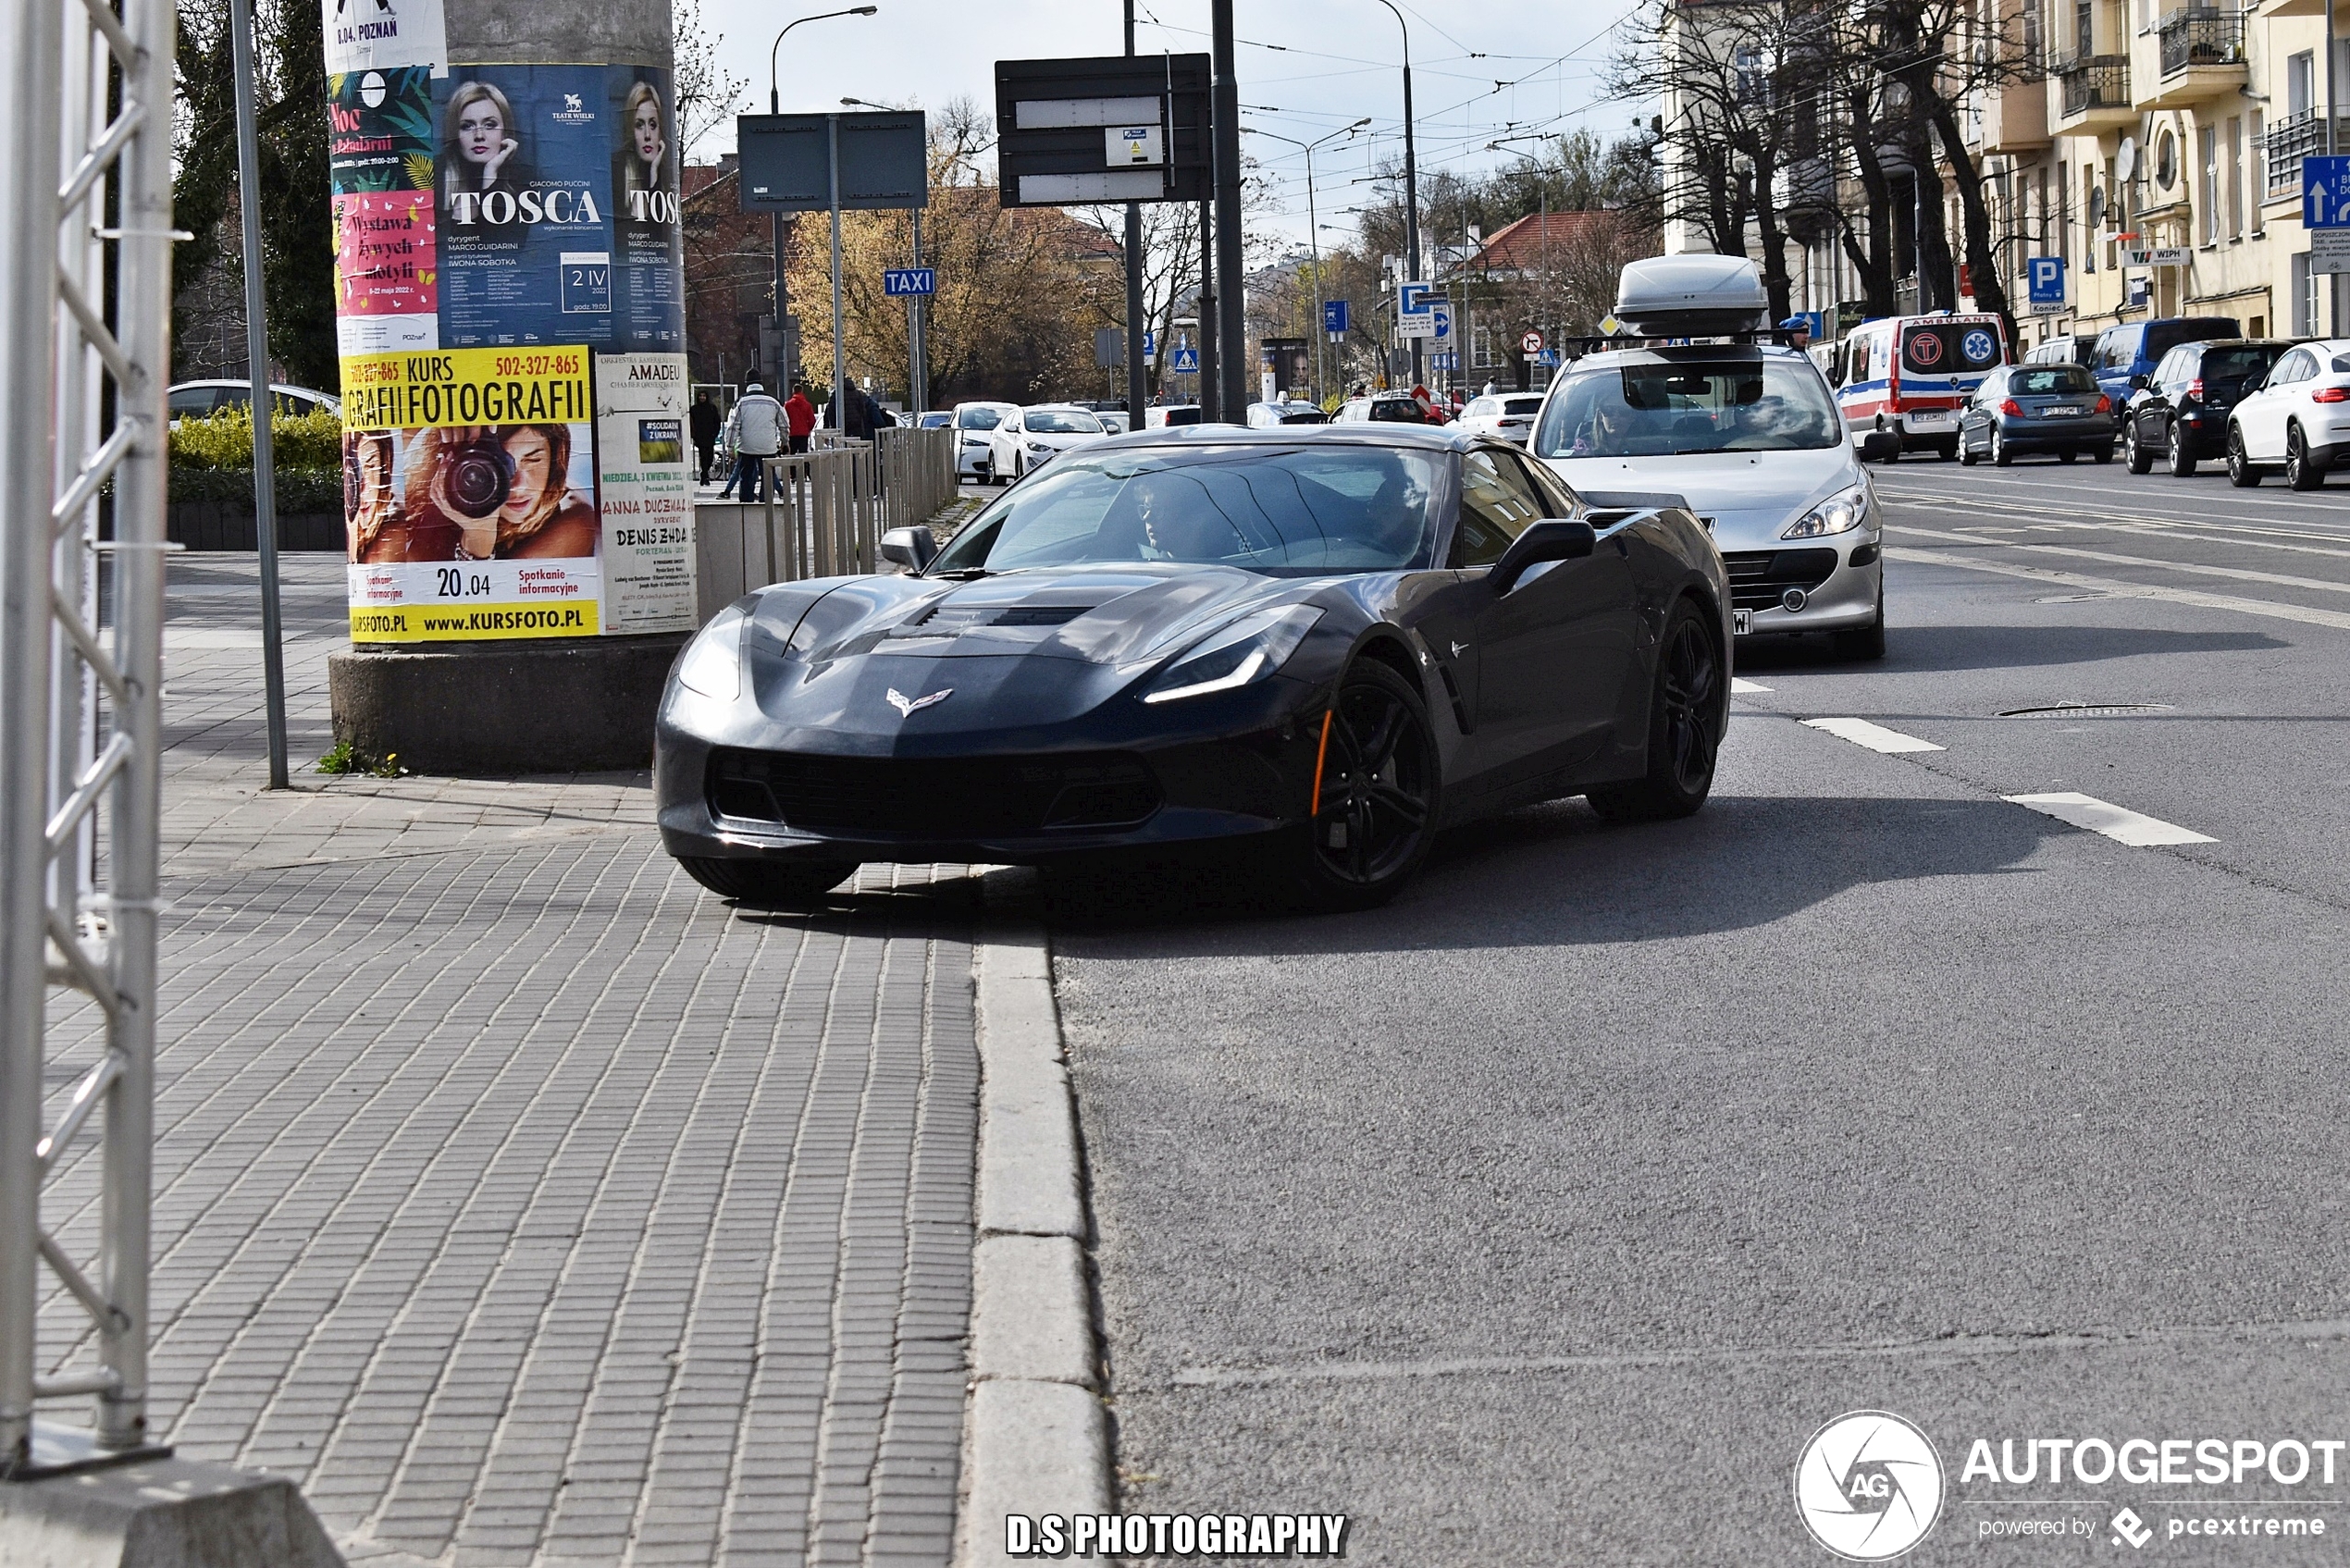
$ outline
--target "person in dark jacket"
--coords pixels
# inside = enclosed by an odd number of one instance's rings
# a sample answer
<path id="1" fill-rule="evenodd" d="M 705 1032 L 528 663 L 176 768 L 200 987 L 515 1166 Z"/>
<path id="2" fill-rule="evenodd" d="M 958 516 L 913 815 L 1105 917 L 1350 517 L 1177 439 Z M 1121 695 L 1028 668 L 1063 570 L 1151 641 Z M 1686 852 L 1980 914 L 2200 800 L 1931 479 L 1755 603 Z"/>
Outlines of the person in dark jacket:
<path id="1" fill-rule="evenodd" d="M 709 393 L 705 391 L 699 395 L 689 413 L 689 430 L 698 457 L 697 483 L 708 483 L 714 461 L 715 445 L 723 422 L 722 417 Z"/>

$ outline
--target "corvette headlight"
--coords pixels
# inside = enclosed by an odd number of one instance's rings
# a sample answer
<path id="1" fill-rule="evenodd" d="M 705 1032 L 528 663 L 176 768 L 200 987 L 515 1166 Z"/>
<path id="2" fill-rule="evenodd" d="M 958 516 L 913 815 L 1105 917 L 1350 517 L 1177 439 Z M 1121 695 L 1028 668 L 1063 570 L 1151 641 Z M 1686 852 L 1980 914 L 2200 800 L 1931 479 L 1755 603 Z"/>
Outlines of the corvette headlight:
<path id="1" fill-rule="evenodd" d="M 1864 483 L 1839 493 L 1820 503 L 1786 529 L 1780 537 L 1784 539 L 1819 537 L 1847 532 L 1866 523 L 1870 513 L 1870 494 Z"/>
<path id="2" fill-rule="evenodd" d="M 1266 676 L 1282 666 L 1323 612 L 1313 606 L 1294 605 L 1244 615 L 1194 647 L 1165 670 L 1142 698 L 1145 703 L 1156 704 L 1237 688 Z"/>
<path id="3" fill-rule="evenodd" d="M 741 609 L 731 606 L 720 611 L 689 644 L 678 668 L 679 684 L 701 695 L 723 701 L 738 699 L 741 689 L 742 637 L 747 620 Z"/>

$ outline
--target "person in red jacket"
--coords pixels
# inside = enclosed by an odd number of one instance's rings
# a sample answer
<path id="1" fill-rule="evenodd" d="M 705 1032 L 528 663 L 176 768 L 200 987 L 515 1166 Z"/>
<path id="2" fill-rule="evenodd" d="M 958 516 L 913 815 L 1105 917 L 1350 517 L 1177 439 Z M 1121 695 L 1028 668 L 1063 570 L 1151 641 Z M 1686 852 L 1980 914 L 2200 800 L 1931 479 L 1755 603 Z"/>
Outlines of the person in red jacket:
<path id="1" fill-rule="evenodd" d="M 805 384 L 795 385 L 792 394 L 784 406 L 790 440 L 789 451 L 794 453 L 803 453 L 808 451 L 810 436 L 815 426 L 816 415 L 814 406 L 807 395 Z"/>

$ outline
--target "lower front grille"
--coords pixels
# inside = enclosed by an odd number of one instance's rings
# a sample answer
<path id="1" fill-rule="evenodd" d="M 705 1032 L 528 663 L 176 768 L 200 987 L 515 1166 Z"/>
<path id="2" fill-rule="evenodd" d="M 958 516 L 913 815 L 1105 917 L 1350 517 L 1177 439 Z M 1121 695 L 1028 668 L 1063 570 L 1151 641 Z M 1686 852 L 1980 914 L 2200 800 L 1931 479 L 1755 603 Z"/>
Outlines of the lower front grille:
<path id="1" fill-rule="evenodd" d="M 1146 820 L 1161 804 L 1160 786 L 1144 761 L 1130 753 L 1104 753 L 951 759 L 861 758 L 721 750 L 710 759 L 708 798 L 713 814 L 809 830 L 960 838 L 1054 830 L 1126 826 Z"/>
<path id="2" fill-rule="evenodd" d="M 1832 549 L 1809 549 L 1725 553 L 1724 558 L 1731 584 L 1735 609 L 1754 610 L 1775 607 L 1786 588 L 1798 587 L 1809 593 L 1826 581 L 1837 567 L 1837 551 Z"/>

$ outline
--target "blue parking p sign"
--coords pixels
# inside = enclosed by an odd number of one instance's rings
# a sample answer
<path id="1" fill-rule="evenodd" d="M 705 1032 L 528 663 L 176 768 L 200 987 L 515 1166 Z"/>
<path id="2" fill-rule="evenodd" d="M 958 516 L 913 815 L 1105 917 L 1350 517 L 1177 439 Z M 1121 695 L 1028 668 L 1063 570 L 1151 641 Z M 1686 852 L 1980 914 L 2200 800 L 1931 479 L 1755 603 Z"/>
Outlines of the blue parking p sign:
<path id="1" fill-rule="evenodd" d="M 2065 259 L 2059 256 L 2030 256 L 2026 262 L 2029 303 L 2062 305 L 2065 296 Z"/>
<path id="2" fill-rule="evenodd" d="M 2303 159 L 2304 226 L 2311 229 L 2350 228 L 2350 155 L 2309 155 Z"/>

